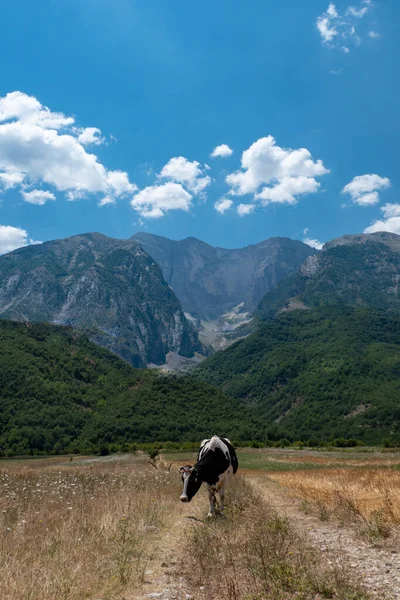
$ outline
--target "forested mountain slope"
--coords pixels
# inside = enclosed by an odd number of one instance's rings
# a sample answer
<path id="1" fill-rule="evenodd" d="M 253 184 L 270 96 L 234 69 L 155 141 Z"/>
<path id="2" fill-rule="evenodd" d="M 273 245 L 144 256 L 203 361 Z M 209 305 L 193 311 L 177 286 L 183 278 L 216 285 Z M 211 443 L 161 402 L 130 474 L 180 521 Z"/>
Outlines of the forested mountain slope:
<path id="1" fill-rule="evenodd" d="M 42 321 L 70 325 L 90 331 L 93 339 L 121 356 L 135 366 L 144 366 L 148 363 L 163 364 L 168 351 L 172 351 L 188 357 L 201 348 L 194 328 L 185 318 L 178 299 L 163 277 L 159 267 L 137 242 L 113 239 L 97 233 L 81 235 L 23 248 L 0 257 L 0 317 L 20 321 Z"/>
<path id="2" fill-rule="evenodd" d="M 266 422 L 274 424 L 279 435 L 287 435 L 293 439 L 330 439 L 341 436 L 358 438 L 371 443 L 381 442 L 387 437 L 400 441 L 400 318 L 391 316 L 384 312 L 365 308 L 354 308 L 343 306 L 328 306 L 305 311 L 298 310 L 284 313 L 274 320 L 261 323 L 258 330 L 245 339 L 207 359 L 197 370 L 198 374 L 228 395 L 245 402 L 255 408 Z"/>
<path id="3" fill-rule="evenodd" d="M 29 324 L 0 321 L 0 454 L 25 454 L 31 452 L 95 452 L 104 444 L 124 445 L 139 442 L 200 440 L 214 433 L 248 440 L 260 427 L 248 408 L 242 407 L 240 401 L 229 399 L 220 391 L 205 382 L 186 377 L 167 376 L 155 370 L 135 369 L 115 355 L 92 343 L 84 336 L 70 328 L 44 324 Z"/>
<path id="4" fill-rule="evenodd" d="M 358 306 L 367 306 L 387 311 L 393 314 L 400 314 L 400 235 L 382 232 L 376 234 L 345 236 L 326 244 L 321 252 L 307 259 L 297 274 L 281 280 L 273 290 L 264 296 L 258 307 L 257 314 L 261 319 L 273 317 L 282 310 L 289 310 L 293 308 L 311 308 L 317 306 L 343 304 Z"/>

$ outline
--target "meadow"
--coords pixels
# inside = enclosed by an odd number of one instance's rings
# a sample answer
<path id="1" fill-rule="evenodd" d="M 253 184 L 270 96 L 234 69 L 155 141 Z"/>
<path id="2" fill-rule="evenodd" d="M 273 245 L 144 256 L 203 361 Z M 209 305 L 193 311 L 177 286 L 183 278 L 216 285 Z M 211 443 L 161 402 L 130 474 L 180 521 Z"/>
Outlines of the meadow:
<path id="1" fill-rule="evenodd" d="M 348 568 L 345 557 L 340 554 L 331 562 L 298 530 L 294 519 L 279 512 L 266 493 L 271 485 L 279 486 L 280 498 L 298 498 L 300 508 L 315 512 L 316 520 L 322 517 L 324 508 L 337 527 L 346 525 L 338 507 L 338 496 L 345 514 L 356 511 L 357 519 L 349 519 L 350 527 L 355 521 L 377 524 L 376 511 L 381 511 L 377 536 L 393 537 L 399 524 L 400 454 L 379 452 L 325 452 L 276 448 L 270 449 L 243 449 L 238 451 L 242 474 L 230 485 L 226 517 L 206 521 L 207 503 L 205 491 L 201 490 L 190 506 L 179 503 L 181 483 L 176 466 L 194 461 L 194 453 L 163 453 L 153 461 L 144 453 L 91 457 L 53 457 L 45 459 L 0 461 L 0 600 L 141 600 L 147 598 L 175 599 L 268 600 L 314 600 L 326 598 L 341 600 L 366 600 L 373 597 Z M 374 503 L 364 503 L 365 496 L 374 496 Z M 382 591 L 380 598 L 396 598 L 400 596 L 385 596 Z"/>
<path id="2" fill-rule="evenodd" d="M 86 459 L 67 462 L 63 459 L 9 461 L 0 467 L 0 598 L 10 600 L 68 600 L 84 598 L 122 599 L 122 593 L 133 593 L 143 578 L 146 564 L 150 557 L 155 539 L 164 525 L 175 504 L 178 491 L 176 479 L 172 482 L 168 472 L 159 472 L 149 477 L 147 459 L 138 456 L 133 463 L 129 460 L 110 460 Z"/>

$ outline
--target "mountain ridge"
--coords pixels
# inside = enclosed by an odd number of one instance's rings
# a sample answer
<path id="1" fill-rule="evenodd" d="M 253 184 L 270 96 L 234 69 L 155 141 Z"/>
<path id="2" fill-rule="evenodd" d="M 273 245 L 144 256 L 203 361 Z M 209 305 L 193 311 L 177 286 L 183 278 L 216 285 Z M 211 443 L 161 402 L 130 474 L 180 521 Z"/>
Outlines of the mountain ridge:
<path id="1" fill-rule="evenodd" d="M 180 301 L 184 311 L 196 318 L 211 320 L 219 319 L 225 313 L 243 303 L 243 312 L 252 312 L 266 291 L 270 289 L 283 277 L 296 271 L 308 256 L 313 255 L 316 251 L 302 242 L 283 237 L 275 237 L 241 248 L 228 249 L 212 246 L 196 238 L 191 237 L 176 241 L 144 232 L 139 232 L 133 236 L 160 266 L 165 278 L 174 290 Z"/>
<path id="2" fill-rule="evenodd" d="M 388 311 L 400 315 L 400 236 L 384 232 L 372 234 L 347 235 L 328 242 L 319 253 L 307 258 L 297 273 L 278 282 L 277 286 L 263 297 L 256 311 L 257 317 L 263 319 L 272 318 L 280 312 L 297 308 L 311 308 L 322 305 L 346 304 L 356 306 L 367 306 Z"/>
<path id="3" fill-rule="evenodd" d="M 167 353 L 171 351 L 188 357 L 201 348 L 194 328 L 185 318 L 178 299 L 163 277 L 159 267 L 137 242 L 130 240 L 117 240 L 98 233 L 88 233 L 25 247 L 0 257 L 0 317 L 15 320 L 45 321 L 70 325 L 88 330 L 97 342 L 112 350 L 136 366 L 143 366 L 148 363 L 163 364 Z"/>

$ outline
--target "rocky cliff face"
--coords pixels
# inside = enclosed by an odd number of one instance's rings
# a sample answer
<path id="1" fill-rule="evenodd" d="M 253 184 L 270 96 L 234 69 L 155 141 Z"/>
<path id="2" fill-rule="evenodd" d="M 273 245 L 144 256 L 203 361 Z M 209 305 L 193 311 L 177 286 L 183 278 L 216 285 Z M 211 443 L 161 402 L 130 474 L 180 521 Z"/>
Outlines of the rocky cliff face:
<path id="1" fill-rule="evenodd" d="M 117 240 L 95 233 L 82 235 L 19 249 L 0 258 L 0 317 L 19 321 L 46 321 L 51 323 L 66 324 L 89 331 L 92 339 L 118 354 L 135 366 L 142 366 L 150 363 L 161 364 L 170 350 L 188 358 L 200 347 L 196 332 L 184 315 L 178 299 L 163 277 L 160 268 L 135 240 Z"/>
<path id="2" fill-rule="evenodd" d="M 285 238 L 272 238 L 258 244 L 239 249 L 232 250 L 213 247 L 195 238 L 190 238 L 180 241 L 174 241 L 147 233 L 138 233 L 133 238 L 140 243 L 143 248 L 160 266 L 164 276 L 173 289 L 180 301 L 184 310 L 197 318 L 209 320 L 217 319 L 240 304 L 241 312 L 252 312 L 264 294 L 274 287 L 281 279 L 297 271 L 308 256 L 315 254 L 315 250 L 300 242 Z"/>
<path id="3" fill-rule="evenodd" d="M 302 266 L 299 273 L 280 282 L 277 287 L 265 296 L 259 305 L 258 314 L 263 318 L 270 318 L 280 311 L 298 307 L 307 308 L 323 305 L 345 304 L 352 306 L 366 306 L 384 310 L 396 314 L 400 314 L 400 235 L 381 232 L 367 235 L 348 235 L 326 243 L 321 253 L 308 258 Z"/>

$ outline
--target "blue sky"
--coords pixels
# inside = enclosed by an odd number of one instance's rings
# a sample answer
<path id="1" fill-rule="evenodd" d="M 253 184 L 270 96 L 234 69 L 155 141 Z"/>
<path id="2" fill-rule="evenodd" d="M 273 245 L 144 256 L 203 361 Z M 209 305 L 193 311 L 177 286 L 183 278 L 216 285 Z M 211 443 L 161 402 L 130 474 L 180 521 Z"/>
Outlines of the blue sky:
<path id="1" fill-rule="evenodd" d="M 275 235 L 323 242 L 343 234 L 384 229 L 400 233 L 399 114 L 400 3 L 396 0 L 339 0 L 333 4 L 323 0 L 247 0 L 205 0 L 201 3 L 159 0 L 16 0 L 3 6 L 0 31 L 0 252 L 22 245 L 96 230 L 113 237 L 127 238 L 141 229 L 176 239 L 193 236 L 222 247 L 241 247 Z M 233 153 L 225 156 L 210 157 L 213 150 L 224 143 Z"/>

